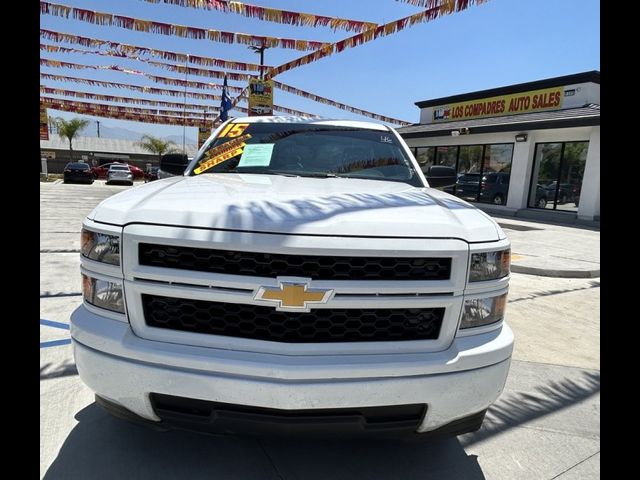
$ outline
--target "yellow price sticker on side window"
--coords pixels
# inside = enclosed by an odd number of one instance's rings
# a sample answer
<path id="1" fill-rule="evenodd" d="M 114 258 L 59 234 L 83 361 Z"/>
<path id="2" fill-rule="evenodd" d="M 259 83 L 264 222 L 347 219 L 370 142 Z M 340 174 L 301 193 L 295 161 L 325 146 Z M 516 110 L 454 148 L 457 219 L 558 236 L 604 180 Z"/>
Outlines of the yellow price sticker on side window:
<path id="1" fill-rule="evenodd" d="M 229 141 L 215 147 L 206 152 L 203 158 L 199 163 L 198 167 L 194 168 L 194 174 L 199 174 L 221 163 L 234 157 L 234 156 L 242 154 L 243 149 L 246 145 L 245 141 L 251 138 L 251 135 L 247 134 Z"/>

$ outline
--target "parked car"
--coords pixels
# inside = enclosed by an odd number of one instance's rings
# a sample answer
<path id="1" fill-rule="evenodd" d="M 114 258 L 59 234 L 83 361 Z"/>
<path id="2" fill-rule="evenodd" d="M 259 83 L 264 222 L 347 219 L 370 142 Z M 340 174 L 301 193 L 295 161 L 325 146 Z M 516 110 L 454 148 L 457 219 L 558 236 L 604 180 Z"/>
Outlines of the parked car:
<path id="1" fill-rule="evenodd" d="M 145 171 L 144 179 L 145 183 L 150 182 L 156 180 L 158 180 L 158 175 L 159 167 L 151 167 L 146 173 Z"/>
<path id="2" fill-rule="evenodd" d="M 65 167 L 63 173 L 63 183 L 85 183 L 92 184 L 94 180 L 90 167 L 87 163 L 79 162 L 69 162 Z"/>
<path id="3" fill-rule="evenodd" d="M 110 167 L 107 175 L 107 179 L 106 184 L 122 183 L 126 184 L 133 185 L 133 175 L 128 165 L 115 164 Z"/>
<path id="4" fill-rule="evenodd" d="M 574 196 L 573 191 L 574 186 L 570 184 L 566 183 L 561 183 L 558 191 L 557 204 L 564 204 L 574 200 Z M 552 202 L 555 198 L 557 185 L 557 181 L 553 181 L 544 187 L 547 192 L 547 196 Z"/>
<path id="5" fill-rule="evenodd" d="M 480 429 L 487 410 L 503 392 L 513 350 L 513 334 L 504 317 L 509 283 L 510 242 L 500 226 L 488 215 L 437 188 L 456 183 L 456 170 L 446 166 L 430 166 L 424 178 L 412 153 L 393 128 L 371 122 L 297 119 L 293 117 L 242 117 L 223 122 L 188 166 L 167 156 L 160 160 L 161 170 L 177 176 L 162 181 L 163 187 L 144 185 L 102 201 L 82 223 L 81 262 L 83 302 L 71 315 L 71 337 L 78 376 L 96 395 L 96 403 L 117 416 L 167 429 L 174 427 L 230 434 L 299 433 L 313 429 L 342 436 L 391 434 L 411 438 L 462 434 Z"/>
<path id="6" fill-rule="evenodd" d="M 538 184 L 536 186 L 536 190 L 535 207 L 544 209 L 545 208 L 546 208 L 548 202 L 547 191 L 542 185 Z"/>
<path id="7" fill-rule="evenodd" d="M 503 205 L 506 203 L 508 190 L 509 186 L 510 174 L 503 172 L 490 172 L 483 175 L 480 184 L 480 201 L 485 202 L 492 203 L 496 205 Z"/>
<path id="8" fill-rule="evenodd" d="M 479 173 L 464 173 L 459 175 L 455 187 L 455 195 L 462 198 L 475 201 L 477 197 L 479 187 L 480 175 Z M 454 193 L 448 190 L 450 187 L 444 189 L 449 193 Z"/>
<path id="9" fill-rule="evenodd" d="M 579 202 L 581 191 L 581 184 L 578 184 L 574 185 L 571 191 L 572 199 L 572 200 L 577 208 L 579 206 Z"/>
<path id="10" fill-rule="evenodd" d="M 98 166 L 92 167 L 92 171 L 95 179 L 106 179 L 110 168 L 113 165 L 125 165 L 129 167 L 134 179 L 143 179 L 145 174 L 143 170 L 138 167 L 121 162 L 112 162 L 111 163 L 107 163 Z"/>
<path id="11" fill-rule="evenodd" d="M 506 201 L 509 183 L 509 174 L 502 172 L 489 172 L 481 176 L 479 173 L 466 173 L 460 174 L 455 186 L 455 195 L 461 198 L 476 201 L 479 191 L 480 195 L 479 200 L 484 203 L 492 203 L 498 205 L 504 205 Z M 453 194 L 452 187 L 447 187 L 445 191 Z"/>
<path id="12" fill-rule="evenodd" d="M 121 165 L 124 163 L 116 162 L 112 162 L 110 163 L 106 163 L 101 165 L 95 166 L 91 168 L 95 179 L 106 179 L 109 169 L 113 165 Z"/>
<path id="13" fill-rule="evenodd" d="M 161 159 L 161 165 L 157 175 L 159 179 L 169 178 L 178 175 L 178 171 L 184 171 L 191 161 L 192 159 L 185 154 L 179 153 L 170 153 L 162 156 Z M 163 169 L 162 165 L 167 165 L 172 171 L 170 172 L 165 169 Z M 183 173 L 179 173 L 180 176 Z"/>
<path id="14" fill-rule="evenodd" d="M 487 203 L 492 203 L 496 205 L 503 205 L 506 203 L 509 184 L 510 174 L 503 172 L 489 172 L 480 177 L 480 173 L 467 173 L 459 174 L 455 187 L 455 195 L 461 198 L 473 201 L 475 201 L 480 190 L 480 202 Z M 548 190 L 538 183 L 536 190 L 535 206 L 539 208 L 546 208 L 549 196 Z M 453 186 L 443 188 L 446 193 L 454 194 L 454 190 Z"/>

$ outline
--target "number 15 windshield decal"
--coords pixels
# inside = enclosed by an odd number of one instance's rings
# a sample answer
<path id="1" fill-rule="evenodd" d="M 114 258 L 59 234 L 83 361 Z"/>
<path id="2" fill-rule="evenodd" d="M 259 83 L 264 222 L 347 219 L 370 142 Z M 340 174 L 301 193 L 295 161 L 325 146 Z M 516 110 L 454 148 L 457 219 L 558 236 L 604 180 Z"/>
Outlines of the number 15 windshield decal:
<path id="1" fill-rule="evenodd" d="M 248 123 L 230 123 L 223 130 L 218 137 L 223 138 L 221 137 L 225 137 L 234 138 L 240 136 L 249 125 Z"/>

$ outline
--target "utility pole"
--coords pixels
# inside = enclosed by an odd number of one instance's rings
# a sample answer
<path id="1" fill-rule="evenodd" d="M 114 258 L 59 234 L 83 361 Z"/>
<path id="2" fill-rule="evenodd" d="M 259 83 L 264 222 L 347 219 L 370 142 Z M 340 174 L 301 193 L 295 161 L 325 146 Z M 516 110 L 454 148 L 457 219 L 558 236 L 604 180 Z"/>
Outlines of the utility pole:
<path id="1" fill-rule="evenodd" d="M 185 138 L 186 136 L 186 116 L 187 82 L 187 78 L 188 68 L 189 56 L 188 54 L 185 63 L 185 80 L 184 93 L 183 116 L 183 154 L 186 154 Z"/>
<path id="2" fill-rule="evenodd" d="M 100 121 L 96 121 L 97 127 L 97 137 L 100 138 Z"/>
<path id="3" fill-rule="evenodd" d="M 206 129 L 207 129 L 207 111 L 205 106 L 203 109 L 203 128 Z M 200 141 L 200 130 L 198 133 L 197 149 L 199 150 L 200 146 L 201 148 Z"/>

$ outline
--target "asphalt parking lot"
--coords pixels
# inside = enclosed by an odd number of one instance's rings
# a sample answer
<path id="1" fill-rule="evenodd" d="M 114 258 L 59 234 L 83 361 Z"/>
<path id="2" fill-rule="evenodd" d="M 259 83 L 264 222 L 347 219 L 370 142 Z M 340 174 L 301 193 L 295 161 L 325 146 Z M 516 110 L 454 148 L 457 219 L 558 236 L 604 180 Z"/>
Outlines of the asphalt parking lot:
<path id="1" fill-rule="evenodd" d="M 327 479 L 587 479 L 600 477 L 600 437 L 599 278 L 555 278 L 513 273 L 506 316 L 517 338 L 508 384 L 499 401 L 490 409 L 482 429 L 473 434 L 421 444 L 386 441 L 298 441 L 205 436 L 183 432 L 160 433 L 113 418 L 94 404 L 92 392 L 81 383 L 74 365 L 68 331 L 70 313 L 81 303 L 79 265 L 79 235 L 82 219 L 103 199 L 130 187 L 108 186 L 100 182 L 89 185 L 41 184 L 41 216 L 40 251 L 41 273 L 40 310 L 40 465 L 41 479 L 157 479 Z"/>

